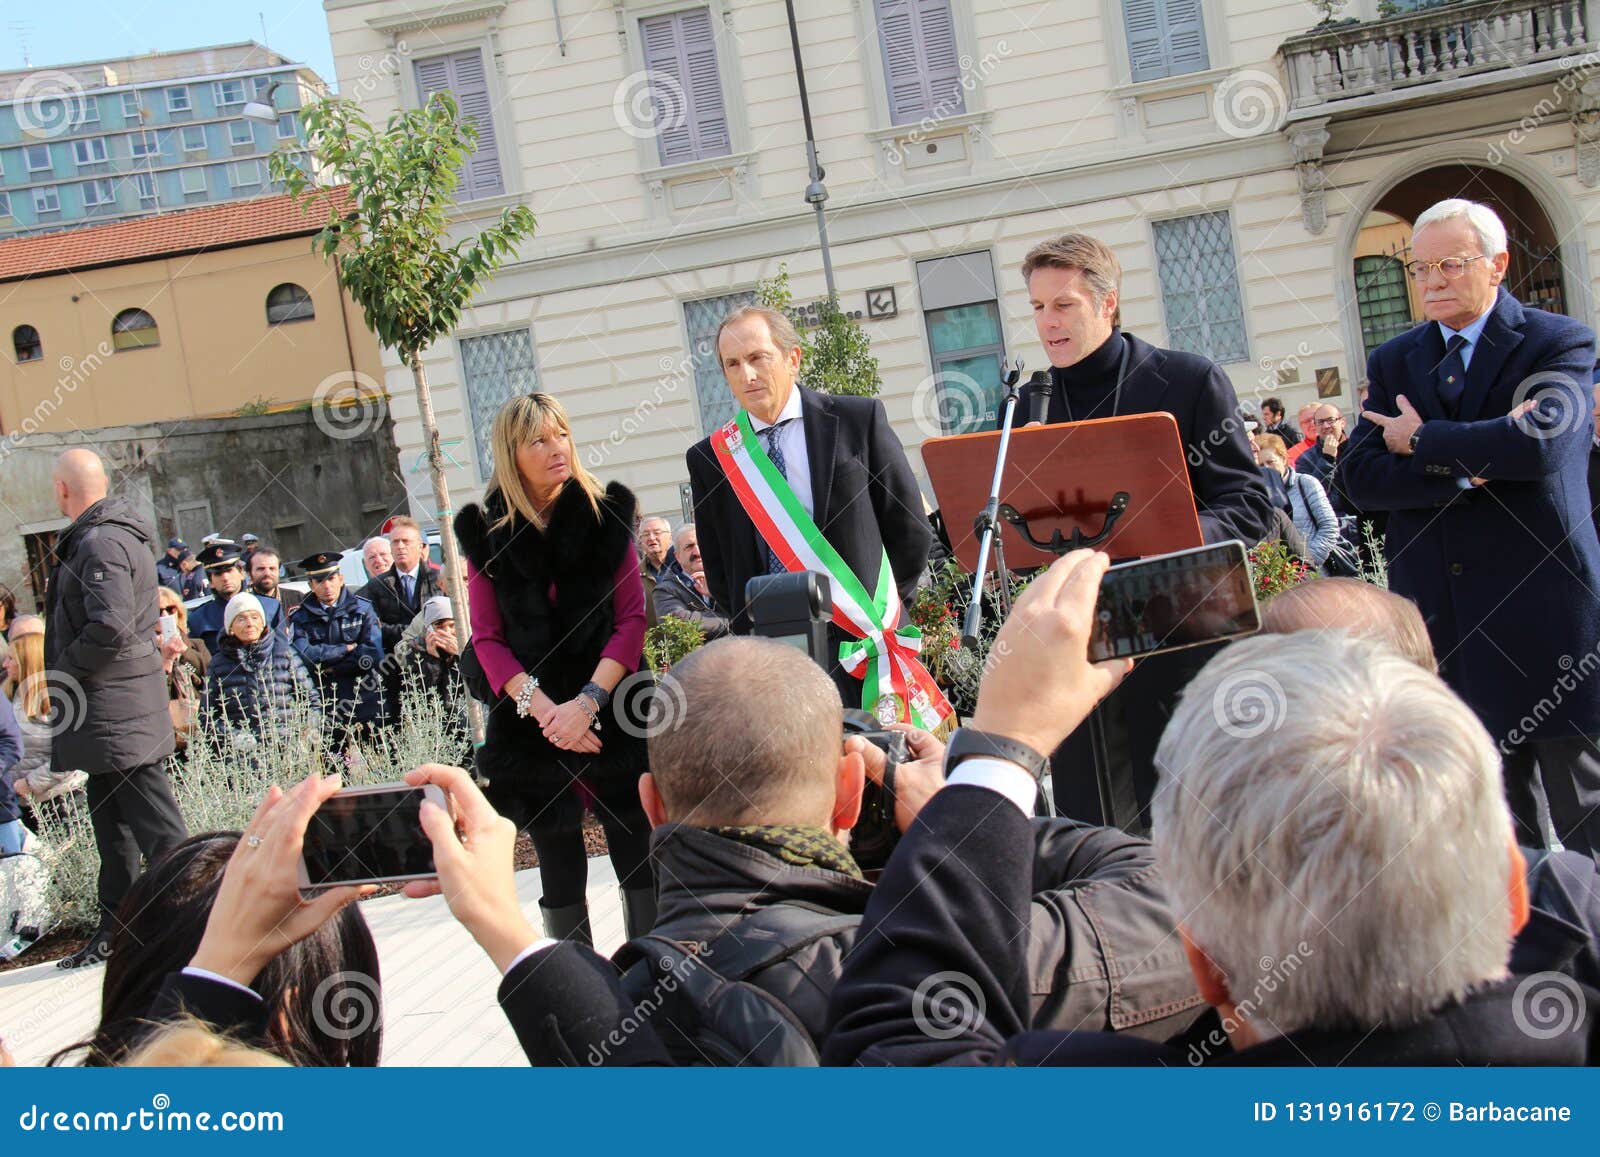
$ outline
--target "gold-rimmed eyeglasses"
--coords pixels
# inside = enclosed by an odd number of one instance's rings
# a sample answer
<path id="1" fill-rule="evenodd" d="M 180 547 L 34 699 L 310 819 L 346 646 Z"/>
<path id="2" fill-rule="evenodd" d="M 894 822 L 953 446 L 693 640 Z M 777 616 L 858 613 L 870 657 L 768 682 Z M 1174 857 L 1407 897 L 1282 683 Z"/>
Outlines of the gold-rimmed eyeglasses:
<path id="1" fill-rule="evenodd" d="M 1468 257 L 1450 257 L 1434 262 L 1412 261 L 1405 265 L 1406 274 L 1414 281 L 1420 282 L 1426 280 L 1434 269 L 1438 269 L 1447 280 L 1454 280 L 1463 276 L 1471 262 L 1486 259 L 1486 255 L 1480 254 Z"/>

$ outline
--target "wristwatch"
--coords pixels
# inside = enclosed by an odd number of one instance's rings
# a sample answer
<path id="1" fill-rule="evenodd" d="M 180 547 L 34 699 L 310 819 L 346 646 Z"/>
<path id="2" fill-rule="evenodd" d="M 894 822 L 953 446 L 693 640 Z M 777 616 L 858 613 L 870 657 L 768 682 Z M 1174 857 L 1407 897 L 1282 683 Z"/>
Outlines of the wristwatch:
<path id="1" fill-rule="evenodd" d="M 1013 739 L 963 726 L 953 733 L 946 745 L 944 770 L 947 777 L 963 760 L 974 758 L 996 758 L 1021 765 L 1037 781 L 1041 781 L 1049 766 L 1048 758 L 1029 746 Z"/>
<path id="2" fill-rule="evenodd" d="M 1412 454 L 1416 454 L 1421 432 L 1423 427 L 1419 425 L 1410 437 L 1409 442 L 1409 449 Z"/>

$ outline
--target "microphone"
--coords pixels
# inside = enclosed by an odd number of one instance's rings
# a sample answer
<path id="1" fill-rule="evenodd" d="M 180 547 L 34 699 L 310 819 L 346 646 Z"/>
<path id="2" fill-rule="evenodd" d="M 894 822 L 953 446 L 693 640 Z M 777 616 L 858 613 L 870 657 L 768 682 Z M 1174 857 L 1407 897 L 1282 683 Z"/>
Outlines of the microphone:
<path id="1" fill-rule="evenodd" d="M 1030 392 L 1029 409 L 1029 423 L 1038 422 L 1042 423 L 1048 420 L 1048 407 L 1053 391 L 1053 383 L 1047 371 L 1040 370 L 1033 373 L 1026 387 Z"/>

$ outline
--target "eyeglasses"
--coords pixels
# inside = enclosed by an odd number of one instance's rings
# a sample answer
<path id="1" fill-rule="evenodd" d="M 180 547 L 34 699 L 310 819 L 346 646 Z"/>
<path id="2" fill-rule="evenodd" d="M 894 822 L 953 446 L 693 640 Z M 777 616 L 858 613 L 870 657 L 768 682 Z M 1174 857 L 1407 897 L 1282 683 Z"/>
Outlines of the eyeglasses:
<path id="1" fill-rule="evenodd" d="M 173 615 L 178 614 L 179 606 L 167 604 L 160 607 L 160 615 Z"/>
<path id="2" fill-rule="evenodd" d="M 1481 254 L 1469 257 L 1453 257 L 1434 262 L 1413 261 L 1406 264 L 1405 268 L 1408 275 L 1413 281 L 1421 282 L 1426 280 L 1434 269 L 1438 269 L 1447 280 L 1455 280 L 1463 276 L 1471 262 L 1486 259 L 1486 255 Z"/>
<path id="3" fill-rule="evenodd" d="M 1331 425 L 1344 421 L 1343 415 L 1338 415 L 1333 417 L 1316 418 L 1313 423 L 1318 426 Z"/>

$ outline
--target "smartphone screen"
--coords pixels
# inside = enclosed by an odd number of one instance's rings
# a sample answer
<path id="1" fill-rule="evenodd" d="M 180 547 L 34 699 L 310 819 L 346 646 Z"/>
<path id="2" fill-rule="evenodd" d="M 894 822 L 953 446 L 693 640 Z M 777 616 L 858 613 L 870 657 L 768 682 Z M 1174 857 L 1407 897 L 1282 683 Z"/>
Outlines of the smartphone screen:
<path id="1" fill-rule="evenodd" d="M 1260 616 L 1243 544 L 1237 541 L 1145 558 L 1109 568 L 1103 578 L 1097 605 L 1095 631 L 1088 650 L 1092 660 L 1141 656 L 1250 634 L 1260 630 Z"/>
<path id="2" fill-rule="evenodd" d="M 426 877 L 436 874 L 431 843 L 421 826 L 420 807 L 425 795 L 422 788 L 401 787 L 372 792 L 339 793 L 326 800 L 310 820 L 304 839 L 303 855 L 308 883 L 312 887 L 410 877 Z"/>

